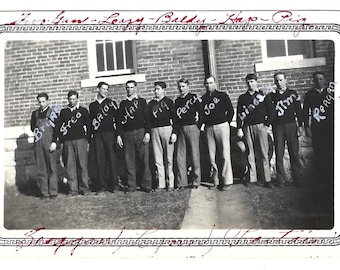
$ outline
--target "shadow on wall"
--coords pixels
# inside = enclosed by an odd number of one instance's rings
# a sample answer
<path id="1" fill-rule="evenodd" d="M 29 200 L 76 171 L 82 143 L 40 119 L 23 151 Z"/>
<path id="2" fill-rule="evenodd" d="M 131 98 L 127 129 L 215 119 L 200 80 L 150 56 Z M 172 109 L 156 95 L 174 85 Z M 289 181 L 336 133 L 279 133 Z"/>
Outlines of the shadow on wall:
<path id="1" fill-rule="evenodd" d="M 25 195 L 30 196 L 40 196 L 40 190 L 38 186 L 36 166 L 36 162 L 34 150 L 34 143 L 29 142 L 29 135 L 23 132 L 16 141 L 17 146 L 14 153 L 15 169 L 16 174 L 15 179 L 15 184 L 19 192 Z M 61 166 L 60 160 L 59 158 L 57 162 L 58 174 L 58 183 L 59 193 L 64 193 L 66 194 L 68 190 L 67 186 L 63 182 L 64 177 L 66 177 L 66 172 L 65 168 Z M 59 155 L 61 155 L 61 151 L 58 149 Z"/>
<path id="2" fill-rule="evenodd" d="M 33 143 L 30 143 L 28 139 L 29 138 L 28 134 L 24 133 L 18 137 L 16 141 L 17 145 L 14 155 L 15 167 L 16 174 L 15 179 L 15 183 L 18 191 L 26 195 L 31 196 L 39 196 L 40 192 L 35 177 L 34 178 L 36 168 L 35 165 L 34 147 Z"/>

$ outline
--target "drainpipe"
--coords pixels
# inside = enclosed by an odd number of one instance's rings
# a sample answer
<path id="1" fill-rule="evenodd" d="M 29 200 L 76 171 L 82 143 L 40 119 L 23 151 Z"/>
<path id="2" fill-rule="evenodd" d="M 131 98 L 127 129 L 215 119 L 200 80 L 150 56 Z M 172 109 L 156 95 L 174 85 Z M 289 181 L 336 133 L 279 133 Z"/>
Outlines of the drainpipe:
<path id="1" fill-rule="evenodd" d="M 216 81 L 217 88 L 219 88 L 218 85 L 218 81 L 216 61 L 215 48 L 215 44 L 214 40 L 208 40 L 206 44 L 207 48 L 208 67 L 210 75 L 212 75 L 215 77 Z"/>

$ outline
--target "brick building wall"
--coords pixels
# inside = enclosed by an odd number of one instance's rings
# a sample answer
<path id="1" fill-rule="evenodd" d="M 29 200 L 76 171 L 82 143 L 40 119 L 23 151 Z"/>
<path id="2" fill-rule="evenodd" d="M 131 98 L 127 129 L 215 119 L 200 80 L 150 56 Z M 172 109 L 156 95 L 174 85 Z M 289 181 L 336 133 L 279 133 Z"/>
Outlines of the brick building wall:
<path id="1" fill-rule="evenodd" d="M 68 91 L 74 89 L 79 89 L 82 76 L 88 71 L 87 48 L 86 41 L 53 40 L 45 41 L 20 41 L 7 41 L 5 51 L 5 102 L 4 106 L 5 114 L 5 127 L 12 126 L 23 126 L 29 124 L 31 111 L 37 108 L 36 95 L 40 92 L 44 91 L 48 93 L 53 104 L 66 104 L 65 97 Z"/>
<path id="2" fill-rule="evenodd" d="M 30 116 L 32 111 L 37 108 L 36 95 L 40 92 L 45 91 L 50 95 L 52 104 L 67 105 L 66 95 L 69 90 L 78 90 L 80 94 L 80 103 L 87 108 L 97 92 L 95 87 L 80 88 L 82 78 L 89 78 L 89 60 L 86 40 L 53 40 L 43 41 L 18 40 L 7 42 L 4 55 L 5 77 L 4 105 L 5 145 L 5 181 L 11 183 L 16 182 L 20 179 L 26 180 L 33 177 L 35 168 L 35 162 L 32 145 L 32 139 L 29 127 Z M 205 93 L 203 82 L 206 71 L 202 41 L 198 40 L 136 40 L 137 72 L 145 75 L 146 81 L 138 84 L 139 94 L 148 100 L 152 98 L 153 81 L 163 80 L 169 85 L 165 93 L 173 99 L 177 96 L 176 81 L 182 77 L 189 79 L 192 91 L 196 93 Z M 229 93 L 235 109 L 239 95 L 247 89 L 244 80 L 245 74 L 256 71 L 254 64 L 262 62 L 261 45 L 260 40 L 218 40 L 214 41 L 217 76 L 220 89 Z M 326 57 L 326 66 L 285 70 L 287 75 L 290 87 L 298 91 L 301 96 L 312 86 L 311 75 L 315 70 L 321 70 L 326 72 L 328 81 L 334 81 L 334 45 L 332 41 L 316 41 L 316 57 Z M 118 102 L 125 97 L 124 84 L 110 85 L 110 96 Z M 262 88 L 269 84 L 274 87 L 272 75 L 276 70 L 259 72 L 259 83 Z"/>

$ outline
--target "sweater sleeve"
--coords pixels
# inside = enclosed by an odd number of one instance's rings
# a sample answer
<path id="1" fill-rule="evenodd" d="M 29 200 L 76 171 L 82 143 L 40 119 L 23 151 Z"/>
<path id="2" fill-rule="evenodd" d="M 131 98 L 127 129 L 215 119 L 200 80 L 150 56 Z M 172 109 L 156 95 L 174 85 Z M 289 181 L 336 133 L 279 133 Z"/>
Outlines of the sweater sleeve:
<path id="1" fill-rule="evenodd" d="M 37 118 L 36 120 L 36 111 L 33 111 L 31 115 L 30 126 L 32 132 L 33 132 L 35 128 Z"/>
<path id="2" fill-rule="evenodd" d="M 89 141 L 91 137 L 92 132 L 92 128 L 91 119 L 89 112 L 85 107 L 83 107 L 84 117 L 84 123 L 86 127 L 86 139 Z"/>
<path id="3" fill-rule="evenodd" d="M 294 93 L 296 96 L 296 98 L 294 104 L 295 111 L 298 123 L 298 124 L 301 128 L 303 125 L 303 114 L 302 110 L 301 103 L 300 99 L 296 91 L 294 91 Z"/>
<path id="4" fill-rule="evenodd" d="M 62 109 L 59 113 L 59 115 L 56 120 L 55 122 L 55 126 L 53 130 L 52 141 L 53 142 L 57 143 L 60 139 L 61 138 L 61 134 L 60 129 L 63 122 L 62 118 L 63 114 L 63 110 Z"/>
<path id="5" fill-rule="evenodd" d="M 232 120 L 234 115 L 234 111 L 232 103 L 229 97 L 229 95 L 225 94 L 224 96 L 226 108 L 227 120 L 229 124 Z"/>
<path id="6" fill-rule="evenodd" d="M 141 104 L 142 102 L 142 107 L 144 118 L 145 123 L 144 121 L 144 123 L 145 133 L 149 133 L 150 135 L 151 131 L 151 126 L 150 122 L 149 109 L 147 103 L 145 99 L 140 99 Z"/>
<path id="7" fill-rule="evenodd" d="M 239 98 L 237 103 L 236 118 L 237 129 L 242 128 L 243 124 L 243 120 L 240 118 L 240 114 L 243 103 L 242 102 L 243 98 L 242 94 Z"/>
<path id="8" fill-rule="evenodd" d="M 307 91 L 307 94 L 306 92 L 305 97 L 303 105 L 303 118 L 304 126 L 305 128 L 309 127 L 309 121 L 311 105 L 310 104 L 310 96 Z"/>
<path id="9" fill-rule="evenodd" d="M 264 123 L 266 126 L 270 126 L 274 120 L 275 116 L 275 111 L 273 103 L 270 95 L 266 95 L 265 100 L 264 99 L 266 111 L 267 116 Z"/>

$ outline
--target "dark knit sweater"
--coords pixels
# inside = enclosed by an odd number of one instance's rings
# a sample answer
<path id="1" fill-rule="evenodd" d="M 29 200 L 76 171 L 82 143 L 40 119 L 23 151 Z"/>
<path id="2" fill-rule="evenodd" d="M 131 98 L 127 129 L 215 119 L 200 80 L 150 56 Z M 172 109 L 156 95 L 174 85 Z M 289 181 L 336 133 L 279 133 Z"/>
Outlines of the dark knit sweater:
<path id="1" fill-rule="evenodd" d="M 244 126 L 248 126 L 263 123 L 267 126 L 271 124 L 275 116 L 275 112 L 269 95 L 266 96 L 261 90 L 251 95 L 248 90 L 247 92 L 241 95 L 238 100 L 237 107 L 237 128 L 240 128 Z"/>
<path id="2" fill-rule="evenodd" d="M 169 98 L 165 96 L 160 100 L 158 100 L 154 99 L 149 102 L 148 107 L 149 111 L 150 123 L 151 128 L 161 127 L 168 126 L 173 126 L 173 133 L 177 133 L 176 124 L 175 109 L 174 102 Z"/>
<path id="3" fill-rule="evenodd" d="M 280 125 L 289 123 L 293 123 L 297 121 L 299 126 L 303 126 L 303 120 L 301 104 L 300 99 L 296 91 L 287 88 L 285 92 L 281 94 L 277 90 L 275 93 L 271 93 L 270 96 L 272 100 L 276 113 L 272 125 Z"/>
<path id="4" fill-rule="evenodd" d="M 313 89 L 306 93 L 303 106 L 304 122 L 305 127 L 310 127 L 309 120 L 309 116 L 311 116 L 311 124 L 312 128 L 319 128 L 324 129 L 322 128 L 328 129 L 333 127 L 334 121 L 334 90 L 328 89 L 324 89 L 319 93 L 317 90 Z"/>
<path id="5" fill-rule="evenodd" d="M 202 96 L 202 108 L 203 106 L 202 121 L 208 126 L 210 126 L 227 122 L 231 123 L 234 113 L 233 107 L 229 97 L 226 93 L 215 90 L 213 93 L 208 92 Z"/>
<path id="6" fill-rule="evenodd" d="M 198 123 L 202 113 L 202 107 L 201 100 L 202 102 L 202 97 L 197 94 L 188 93 L 185 97 L 178 97 L 175 101 L 175 109 L 176 121 L 178 126 L 192 125 Z M 197 116 L 198 114 L 198 120 L 197 118 L 196 114 Z"/>
<path id="7" fill-rule="evenodd" d="M 88 140 L 90 139 L 91 131 L 91 127 L 90 116 L 88 110 L 84 107 L 80 106 L 72 110 L 68 107 L 61 110 L 60 115 L 58 118 L 57 125 L 54 131 L 53 141 L 56 142 L 58 137 L 61 142 L 66 141 L 75 140 L 85 138 Z"/>
<path id="8" fill-rule="evenodd" d="M 120 135 L 122 131 L 132 131 L 137 129 L 144 128 L 146 133 L 150 133 L 150 123 L 147 104 L 144 98 L 139 97 L 137 98 L 133 98 L 131 101 L 127 99 L 121 101 L 119 108 L 119 111 L 117 125 L 117 134 Z"/>
<path id="9" fill-rule="evenodd" d="M 110 132 L 114 131 L 115 129 L 115 122 L 118 115 L 118 107 L 115 101 L 114 101 L 109 98 L 105 98 L 100 104 L 97 100 L 93 102 L 89 105 L 89 112 L 90 110 L 92 129 L 93 133 Z"/>

